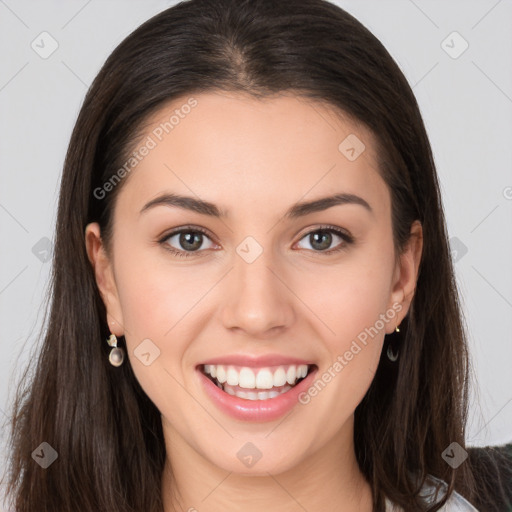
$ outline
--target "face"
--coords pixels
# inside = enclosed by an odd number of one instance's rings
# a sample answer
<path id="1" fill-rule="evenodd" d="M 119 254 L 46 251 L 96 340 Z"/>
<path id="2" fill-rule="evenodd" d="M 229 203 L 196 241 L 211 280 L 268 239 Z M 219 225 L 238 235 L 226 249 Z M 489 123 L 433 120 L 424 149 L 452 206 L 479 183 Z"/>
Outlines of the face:
<path id="1" fill-rule="evenodd" d="M 294 96 L 281 96 L 263 100 L 235 94 L 210 92 L 172 102 L 151 118 L 136 149 L 140 158 L 126 175 L 115 206 L 112 251 L 108 256 L 101 245 L 97 223 L 88 225 L 86 232 L 87 249 L 107 311 L 111 332 L 126 338 L 129 361 L 143 389 L 161 412 L 165 434 L 175 448 L 186 446 L 208 463 L 229 471 L 250 474 L 276 473 L 297 466 L 334 443 L 344 446 L 352 442 L 353 412 L 364 396 L 375 374 L 386 333 L 391 333 L 407 313 L 415 284 L 421 247 L 413 244 L 396 260 L 392 235 L 390 193 L 377 168 L 372 134 L 324 104 Z M 253 456 L 262 456 L 253 469 L 248 461 Z M 337 195 L 338 201 L 319 201 Z M 223 388 L 213 382 L 224 381 Z"/>

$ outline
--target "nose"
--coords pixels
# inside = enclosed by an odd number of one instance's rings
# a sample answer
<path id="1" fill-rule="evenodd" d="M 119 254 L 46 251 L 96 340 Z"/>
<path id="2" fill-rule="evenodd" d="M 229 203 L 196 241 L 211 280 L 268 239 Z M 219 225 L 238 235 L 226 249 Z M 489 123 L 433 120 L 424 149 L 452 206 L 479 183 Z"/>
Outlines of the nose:
<path id="1" fill-rule="evenodd" d="M 250 264 L 236 253 L 234 261 L 234 267 L 227 277 L 226 294 L 221 315 L 222 321 L 225 328 L 240 331 L 254 338 L 266 338 L 279 333 L 284 329 L 289 328 L 295 318 L 293 302 L 294 295 L 286 281 L 286 272 L 272 260 L 271 250 L 263 250 L 260 256 Z"/>

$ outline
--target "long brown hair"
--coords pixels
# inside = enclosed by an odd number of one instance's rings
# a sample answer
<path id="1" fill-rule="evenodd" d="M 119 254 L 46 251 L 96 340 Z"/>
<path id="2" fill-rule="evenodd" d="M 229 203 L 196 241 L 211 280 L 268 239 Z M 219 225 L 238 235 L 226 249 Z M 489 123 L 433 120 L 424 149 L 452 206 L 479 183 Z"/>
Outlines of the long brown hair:
<path id="1" fill-rule="evenodd" d="M 355 411 L 355 448 L 359 465 L 372 487 L 375 510 L 383 510 L 385 495 L 408 511 L 438 510 L 455 488 L 472 501 L 477 496 L 469 459 L 454 470 L 441 456 L 453 441 L 464 447 L 470 370 L 466 340 L 449 248 L 439 186 L 431 149 L 415 97 L 402 72 L 380 42 L 364 26 L 341 8 L 322 0 L 193 0 L 179 3 L 148 20 L 123 41 L 110 56 L 89 89 L 71 137 L 61 181 L 52 272 L 50 312 L 34 374 L 22 381 L 14 405 L 9 493 L 17 512 L 162 512 L 161 478 L 166 455 L 160 413 L 138 384 L 129 362 L 115 369 L 108 362 L 106 312 L 85 250 L 84 231 L 87 223 L 99 221 L 107 248 L 112 235 L 112 212 L 123 181 L 101 199 L 93 192 L 111 179 L 132 149 L 146 118 L 169 100 L 211 90 L 244 92 L 262 98 L 285 90 L 330 104 L 367 126 L 376 137 L 379 169 L 391 193 L 394 243 L 397 253 L 405 247 L 415 218 L 423 224 L 424 247 L 414 300 L 399 333 L 387 336 L 378 371 L 366 395 Z M 448 482 L 448 494 L 435 506 L 428 507 L 416 496 L 428 473 Z M 44 441 L 58 452 L 58 460 L 43 470 L 30 455 Z M 391 365 L 384 356 L 388 343 L 401 350 L 398 362 Z"/>

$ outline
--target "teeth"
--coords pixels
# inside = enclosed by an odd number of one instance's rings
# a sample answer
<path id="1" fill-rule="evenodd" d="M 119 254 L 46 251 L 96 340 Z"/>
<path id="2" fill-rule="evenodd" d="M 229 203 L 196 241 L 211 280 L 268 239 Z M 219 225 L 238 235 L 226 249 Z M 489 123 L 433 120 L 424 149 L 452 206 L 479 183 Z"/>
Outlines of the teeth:
<path id="1" fill-rule="evenodd" d="M 224 367 L 219 365 L 216 369 L 216 379 L 221 383 L 222 383 L 226 382 L 227 378 L 225 369 L 224 368 Z"/>
<path id="2" fill-rule="evenodd" d="M 287 382 L 286 378 L 286 374 L 283 368 L 279 368 L 274 372 L 273 379 L 273 385 L 277 387 L 280 386 L 284 386 Z"/>
<path id="3" fill-rule="evenodd" d="M 293 386 L 297 380 L 306 376 L 308 372 L 308 365 L 290 365 L 274 367 L 268 367 L 256 369 L 248 367 L 238 367 L 222 365 L 204 365 L 204 373 L 217 379 L 218 383 L 224 384 L 225 383 L 230 386 L 238 386 L 245 389 L 255 389 L 268 390 L 288 384 Z"/>
<path id="4" fill-rule="evenodd" d="M 295 382 L 297 375 L 296 367 L 294 366 L 290 366 L 287 371 L 286 378 L 286 379 L 289 384 L 293 384 Z"/>
<path id="5" fill-rule="evenodd" d="M 239 377 L 238 373 L 234 368 L 230 367 L 227 371 L 227 384 L 231 385 L 232 386 L 238 385 L 239 381 Z"/>
<path id="6" fill-rule="evenodd" d="M 250 368 L 243 367 L 240 371 L 238 375 L 238 385 L 244 388 L 251 389 L 256 387 L 256 380 L 254 372 Z"/>
<path id="7" fill-rule="evenodd" d="M 237 387 L 233 387 L 226 385 L 222 388 L 220 384 L 218 384 L 224 391 L 230 395 L 249 400 L 265 400 L 274 398 L 290 390 L 291 386 L 287 385 L 282 387 L 278 390 L 264 391 L 242 391 Z"/>
<path id="8" fill-rule="evenodd" d="M 271 389 L 273 386 L 273 376 L 271 372 L 267 367 L 258 371 L 256 378 L 256 388 L 261 389 Z M 258 393 L 259 397 L 261 393 Z"/>

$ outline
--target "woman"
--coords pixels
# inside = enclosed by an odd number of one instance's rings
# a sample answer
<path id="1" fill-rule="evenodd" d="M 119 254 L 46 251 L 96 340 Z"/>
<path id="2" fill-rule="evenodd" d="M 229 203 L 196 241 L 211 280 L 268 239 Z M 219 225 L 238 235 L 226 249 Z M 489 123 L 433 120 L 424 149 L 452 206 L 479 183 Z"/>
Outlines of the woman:
<path id="1" fill-rule="evenodd" d="M 435 167 L 418 106 L 406 79 L 380 42 L 349 14 L 324 0 L 271 1 L 193 0 L 179 4 L 148 20 L 114 50 L 88 92 L 71 139 L 61 183 L 52 283 L 53 298 L 42 351 L 32 383 L 21 390 L 15 406 L 10 494 L 17 512 L 232 510 L 436 511 L 471 510 L 479 495 L 465 445 L 469 363 Z"/>

